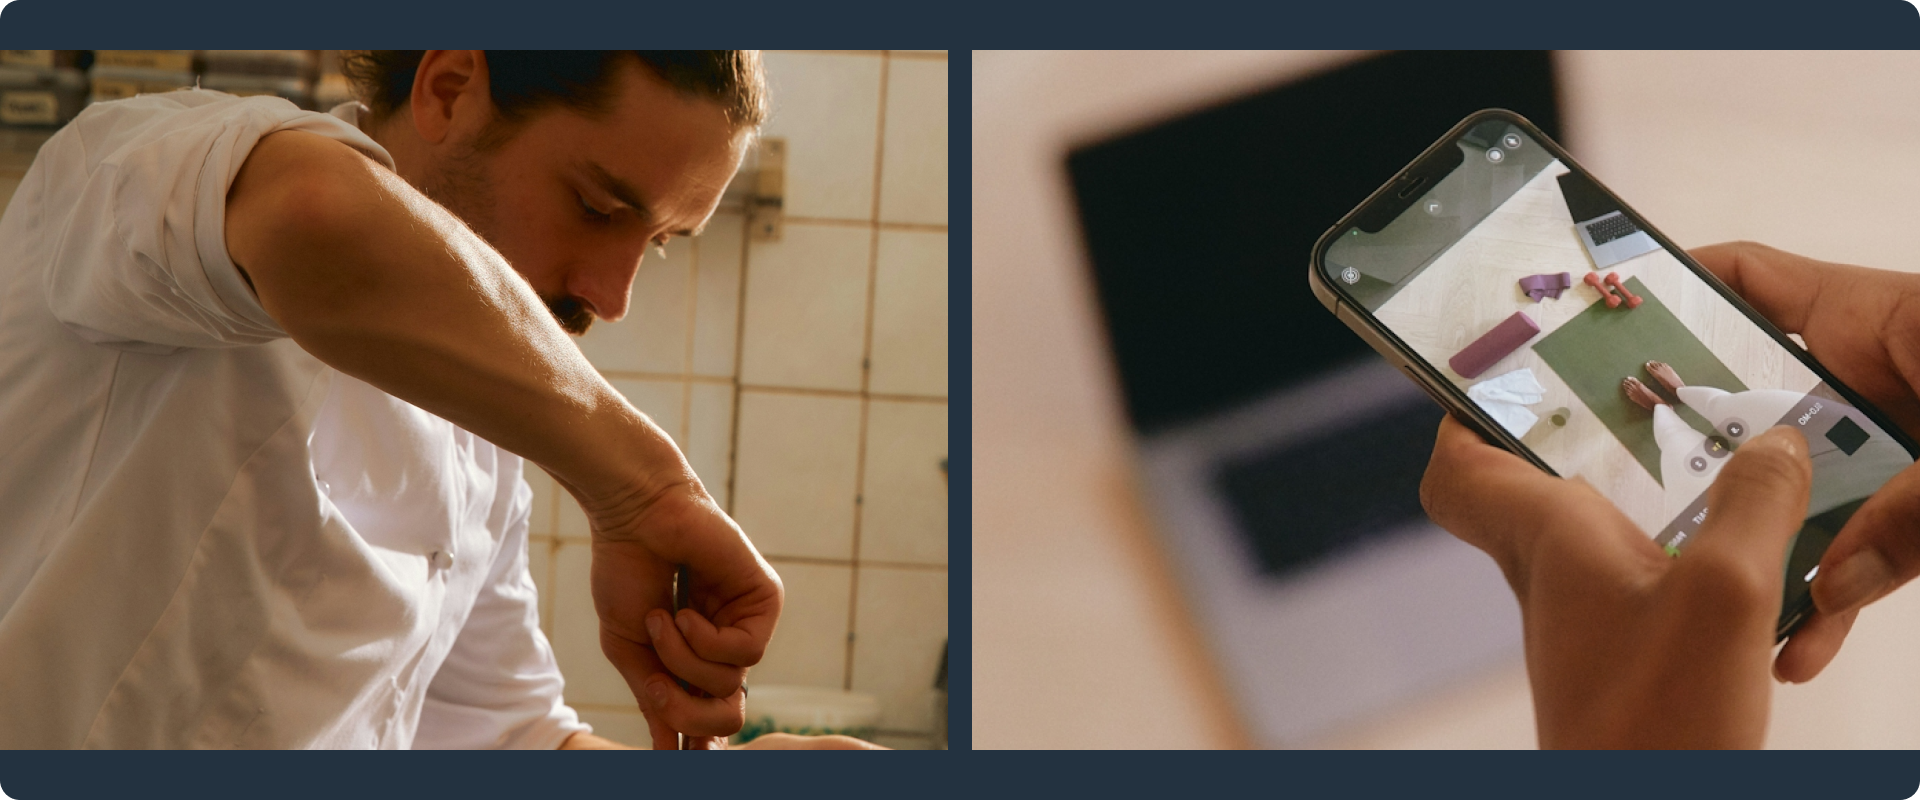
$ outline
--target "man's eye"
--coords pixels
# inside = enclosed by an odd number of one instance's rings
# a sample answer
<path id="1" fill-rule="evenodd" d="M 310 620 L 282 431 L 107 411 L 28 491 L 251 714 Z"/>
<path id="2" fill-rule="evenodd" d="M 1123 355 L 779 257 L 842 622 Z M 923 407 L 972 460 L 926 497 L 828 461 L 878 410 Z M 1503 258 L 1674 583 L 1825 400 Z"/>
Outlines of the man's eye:
<path id="1" fill-rule="evenodd" d="M 578 196 L 581 207 L 587 216 L 598 221 L 604 221 L 610 218 L 609 214 L 603 213 L 594 208 L 586 199 L 584 196 Z"/>

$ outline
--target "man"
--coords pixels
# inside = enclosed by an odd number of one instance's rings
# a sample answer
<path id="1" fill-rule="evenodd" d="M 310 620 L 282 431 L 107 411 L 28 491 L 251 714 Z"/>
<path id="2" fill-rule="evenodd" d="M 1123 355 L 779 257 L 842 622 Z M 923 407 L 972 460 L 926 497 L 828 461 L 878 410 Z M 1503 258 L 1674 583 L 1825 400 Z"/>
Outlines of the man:
<path id="1" fill-rule="evenodd" d="M 1811 680 L 1835 657 L 1860 609 L 1920 575 L 1920 464 L 1896 474 L 1856 511 L 1826 551 L 1811 587 L 1816 609 L 1775 654 L 1774 629 L 1780 609 L 1787 547 L 1806 516 L 1813 479 L 1808 440 L 1789 426 L 1761 431 L 1729 458 L 1707 492 L 1712 512 L 1680 558 L 1670 558 L 1592 486 L 1551 476 L 1510 453 L 1494 448 L 1450 417 L 1443 420 L 1421 494 L 1428 513 L 1438 524 L 1495 558 L 1519 600 L 1539 739 L 1542 747 L 1756 747 L 1765 742 L 1773 678 L 1787 683 Z M 1920 276 L 1821 262 L 1749 242 L 1699 248 L 1690 253 L 1782 330 L 1801 335 L 1811 353 L 1910 435 L 1920 434 L 1920 319 L 1908 311 L 1920 300 Z"/>
<path id="2" fill-rule="evenodd" d="M 189 90 L 94 105 L 42 147 L 0 226 L 0 675 L 0 747 L 604 747 L 560 700 L 561 680 L 538 624 L 524 550 L 530 491 L 521 479 L 522 456 L 545 468 L 579 501 L 593 525 L 592 586 L 604 652 L 629 682 L 659 748 L 683 733 L 705 748 L 741 727 L 745 669 L 761 658 L 783 603 L 780 579 L 712 500 L 667 435 L 602 380 L 565 334 L 620 317 L 645 249 L 698 231 L 711 214 L 768 107 L 757 54 L 741 51 L 478 52 L 384 51 L 358 54 L 346 66 L 372 105 L 305 113 L 282 101 Z M 691 607 L 672 614 L 669 587 L 676 564 L 691 569 Z"/>

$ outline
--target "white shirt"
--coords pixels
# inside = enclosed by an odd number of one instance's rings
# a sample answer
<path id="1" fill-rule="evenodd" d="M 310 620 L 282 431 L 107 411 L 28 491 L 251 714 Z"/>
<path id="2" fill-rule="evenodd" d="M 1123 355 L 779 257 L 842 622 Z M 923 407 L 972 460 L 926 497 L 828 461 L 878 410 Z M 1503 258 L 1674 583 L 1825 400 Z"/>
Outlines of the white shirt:
<path id="1" fill-rule="evenodd" d="M 0 222 L 0 748 L 141 747 L 553 747 L 584 726 L 562 700 L 562 679 L 538 622 L 525 549 L 531 493 L 521 476 L 522 459 L 310 357 L 266 314 L 224 249 L 226 192 L 253 144 L 272 131 L 297 129 L 335 138 L 392 167 L 391 155 L 355 127 L 355 103 L 326 114 L 302 111 L 283 100 L 186 90 L 94 105 L 45 143 Z"/>

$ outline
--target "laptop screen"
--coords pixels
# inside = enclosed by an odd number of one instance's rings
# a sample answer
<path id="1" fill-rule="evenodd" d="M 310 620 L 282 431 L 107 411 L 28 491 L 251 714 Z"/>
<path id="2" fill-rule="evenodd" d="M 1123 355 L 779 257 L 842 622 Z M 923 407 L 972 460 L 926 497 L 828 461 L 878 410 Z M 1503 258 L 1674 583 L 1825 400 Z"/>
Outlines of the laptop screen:
<path id="1" fill-rule="evenodd" d="M 1302 278 L 1314 243 L 1320 234 L 1462 117 L 1482 108 L 1505 107 L 1522 113 L 1555 137 L 1560 135 L 1551 56 L 1544 52 L 1410 52 L 1379 55 L 1187 116 L 1077 148 L 1067 160 L 1097 292 L 1131 422 L 1144 433 L 1207 417 L 1359 359 L 1374 357 L 1368 347 L 1317 304 Z"/>
<path id="2" fill-rule="evenodd" d="M 1567 207 L 1574 223 L 1584 223 L 1622 209 L 1613 200 L 1584 177 L 1576 173 L 1568 172 L 1557 177 Z"/>

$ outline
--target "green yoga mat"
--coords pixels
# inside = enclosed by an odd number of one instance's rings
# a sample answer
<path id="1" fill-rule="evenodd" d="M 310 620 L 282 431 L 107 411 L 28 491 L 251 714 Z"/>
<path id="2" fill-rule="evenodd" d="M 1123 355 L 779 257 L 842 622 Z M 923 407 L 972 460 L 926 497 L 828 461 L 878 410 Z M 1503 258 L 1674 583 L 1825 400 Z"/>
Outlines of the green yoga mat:
<path id="1" fill-rule="evenodd" d="M 1626 279 L 1628 289 L 1645 300 L 1638 308 L 1609 308 L 1599 301 L 1541 340 L 1532 348 L 1636 459 L 1656 481 L 1660 481 L 1660 453 L 1652 431 L 1652 413 L 1628 400 L 1620 385 L 1624 377 L 1635 376 L 1659 394 L 1669 393 L 1643 369 L 1646 361 L 1662 361 L 1671 365 L 1686 384 L 1710 386 L 1734 393 L 1748 388 L 1635 277 Z M 1713 428 L 1693 410 L 1675 405 L 1682 419 L 1703 434 L 1713 435 Z"/>

